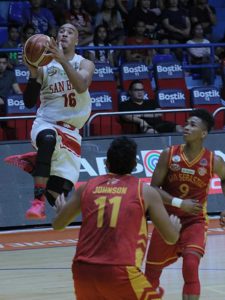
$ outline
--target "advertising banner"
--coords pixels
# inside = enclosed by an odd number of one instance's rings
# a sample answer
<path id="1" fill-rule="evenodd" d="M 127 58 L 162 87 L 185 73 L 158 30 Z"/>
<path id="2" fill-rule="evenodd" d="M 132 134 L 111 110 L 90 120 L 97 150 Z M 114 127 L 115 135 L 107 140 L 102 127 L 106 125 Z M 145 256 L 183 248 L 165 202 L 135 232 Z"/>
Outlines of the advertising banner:
<path id="1" fill-rule="evenodd" d="M 0 144 L 1 153 L 0 160 L 0 174 L 1 178 L 0 185 L 0 227 L 3 228 L 25 226 L 29 225 L 50 224 L 55 212 L 47 203 L 47 219 L 44 221 L 30 221 L 26 220 L 24 215 L 30 204 L 30 202 L 33 198 L 33 178 L 28 174 L 13 166 L 6 165 L 2 159 L 10 155 L 25 153 L 33 150 L 30 142 L 18 143 L 4 143 Z M 138 145 L 137 165 L 132 174 L 150 184 L 152 175 L 160 154 L 162 150 L 171 145 L 175 144 L 179 144 L 183 141 L 181 136 L 176 134 L 172 135 L 151 136 L 145 135 L 135 136 L 134 138 Z M 101 175 L 106 174 L 107 170 L 105 166 L 105 162 L 107 150 L 113 138 L 111 137 L 107 138 L 84 139 L 82 146 L 82 156 L 79 180 L 77 186 L 91 178 Z M 219 178 L 213 177 L 210 184 L 208 202 L 208 213 L 217 213 L 225 209 L 225 198 L 222 193 Z M 205 144 L 206 147 L 214 151 L 225 160 L 225 142 L 224 133 L 215 133 L 209 135 Z M 82 221 L 79 217 L 76 221 Z"/>

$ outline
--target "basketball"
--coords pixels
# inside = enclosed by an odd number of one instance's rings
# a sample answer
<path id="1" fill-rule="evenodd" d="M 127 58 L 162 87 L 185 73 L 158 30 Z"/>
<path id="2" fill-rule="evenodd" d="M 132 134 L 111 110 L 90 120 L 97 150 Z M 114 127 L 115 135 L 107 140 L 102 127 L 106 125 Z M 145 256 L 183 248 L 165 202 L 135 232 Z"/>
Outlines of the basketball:
<path id="1" fill-rule="evenodd" d="M 46 46 L 50 41 L 50 37 L 46 35 L 42 34 L 36 34 L 32 36 L 26 41 L 24 48 L 24 54 L 26 59 L 28 63 L 36 67 L 40 66 L 44 66 L 48 64 L 52 61 L 52 57 L 50 56 L 46 56 L 47 52 Z"/>

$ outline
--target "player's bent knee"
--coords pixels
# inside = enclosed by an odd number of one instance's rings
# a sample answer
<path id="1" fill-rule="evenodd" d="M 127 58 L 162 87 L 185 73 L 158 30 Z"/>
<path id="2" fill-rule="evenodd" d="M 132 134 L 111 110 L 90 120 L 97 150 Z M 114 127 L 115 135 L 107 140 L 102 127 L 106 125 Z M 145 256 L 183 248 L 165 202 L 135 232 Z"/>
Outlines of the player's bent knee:
<path id="1" fill-rule="evenodd" d="M 196 252 L 196 254 L 192 253 L 187 253 L 183 255 L 183 269 L 182 267 L 184 282 L 183 294 L 188 295 L 200 295 L 200 283 L 199 278 L 198 271 L 200 260 L 200 258 Z"/>
<path id="2" fill-rule="evenodd" d="M 55 176 L 50 176 L 49 180 L 48 181 L 45 194 L 48 201 L 51 206 L 55 206 L 55 202 L 56 198 L 48 191 L 52 191 L 60 195 L 63 193 L 66 196 L 68 196 L 69 192 L 71 191 L 73 187 L 73 183 L 70 181 L 61 177 Z"/>

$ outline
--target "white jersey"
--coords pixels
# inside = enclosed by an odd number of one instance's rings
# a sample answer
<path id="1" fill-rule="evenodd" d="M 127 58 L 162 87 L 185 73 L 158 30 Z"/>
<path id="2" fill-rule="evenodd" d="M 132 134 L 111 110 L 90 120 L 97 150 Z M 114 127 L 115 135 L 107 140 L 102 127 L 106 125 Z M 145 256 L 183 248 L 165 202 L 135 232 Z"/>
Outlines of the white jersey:
<path id="1" fill-rule="evenodd" d="M 65 122 L 74 126 L 78 129 L 82 128 L 90 115 L 91 111 L 91 97 L 87 89 L 84 93 L 78 94 L 77 92 L 72 86 L 70 82 L 66 73 L 60 63 L 54 60 L 46 66 L 43 67 L 43 79 L 42 86 L 40 94 L 41 105 L 37 112 L 37 119 L 41 119 L 44 121 L 49 122 L 54 124 L 59 121 Z M 69 61 L 75 70 L 79 70 L 81 61 L 84 59 L 82 56 L 75 54 L 72 60 Z"/>

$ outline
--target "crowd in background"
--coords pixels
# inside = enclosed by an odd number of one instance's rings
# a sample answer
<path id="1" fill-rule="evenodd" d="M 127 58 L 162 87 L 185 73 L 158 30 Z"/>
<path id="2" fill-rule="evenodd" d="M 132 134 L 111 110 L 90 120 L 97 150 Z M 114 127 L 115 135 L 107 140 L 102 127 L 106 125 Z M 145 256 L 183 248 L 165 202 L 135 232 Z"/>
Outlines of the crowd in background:
<path id="1" fill-rule="evenodd" d="M 79 34 L 79 42 L 78 46 L 99 46 L 122 45 L 143 45 L 188 43 L 204 43 L 213 42 L 213 28 L 217 21 L 215 8 L 208 4 L 208 0 L 107 0 L 79 0 L 63 1 L 53 0 L 49 1 L 41 0 L 32 0 L 28 1 L 24 1 L 24 6 L 19 13 L 9 15 L 8 24 L 8 39 L 0 46 L 3 48 L 21 48 L 28 37 L 35 33 L 41 33 L 55 37 L 57 28 L 64 23 L 70 23 L 77 27 Z M 156 50 L 150 49 L 134 49 L 122 52 L 119 56 L 111 50 L 86 51 L 85 56 L 95 62 L 111 62 L 109 63 L 116 66 L 122 61 L 126 62 L 135 61 L 151 64 Z M 190 53 L 191 60 L 196 54 L 198 64 L 201 60 L 205 62 L 209 56 L 209 52 L 205 51 L 202 53 Z M 11 64 L 17 64 L 22 62 L 21 57 L 11 53 Z M 180 49 L 174 50 L 177 59 L 181 59 L 181 53 Z M 196 35 L 194 29 L 197 23 L 202 34 Z M 220 48 L 218 55 L 223 57 L 223 52 Z M 167 53 L 169 49 L 159 50 L 163 53 Z"/>
<path id="2" fill-rule="evenodd" d="M 63 23 L 71 23 L 79 30 L 79 41 L 78 46 L 98 46 L 139 45 L 194 44 L 208 44 L 214 41 L 213 30 L 217 23 L 216 9 L 205 0 L 81 0 L 30 0 L 28 1 L 14 1 L 15 7 L 11 6 L 11 11 L 8 16 L 8 38 L 0 45 L 1 49 L 18 49 L 22 51 L 9 51 L 7 56 L 0 57 L 0 108 L 4 102 L 5 95 L 1 95 L 1 80 L 5 89 L 5 69 L 3 65 L 7 60 L 8 69 L 13 71 L 15 66 L 23 64 L 22 50 L 25 43 L 30 36 L 39 33 L 46 34 L 55 38 L 57 30 Z M 184 51 L 179 48 L 160 48 L 127 49 L 123 51 L 99 48 L 98 50 L 88 49 L 81 54 L 95 63 L 109 63 L 113 67 L 118 67 L 124 62 L 137 62 L 144 63 L 148 66 L 152 65 L 154 54 L 173 54 L 178 61 L 184 61 Z M 185 57 L 190 64 L 206 64 L 211 62 L 211 51 L 209 47 L 202 47 L 198 48 L 186 48 Z M 213 69 L 200 68 L 194 71 L 199 73 L 205 86 L 210 85 L 214 76 Z M 214 58 L 215 62 L 221 62 L 225 56 L 225 49 L 217 47 Z M 15 78 L 11 75 L 12 81 L 11 87 L 15 82 Z M 225 42 L 225 38 L 215 42 Z"/>

